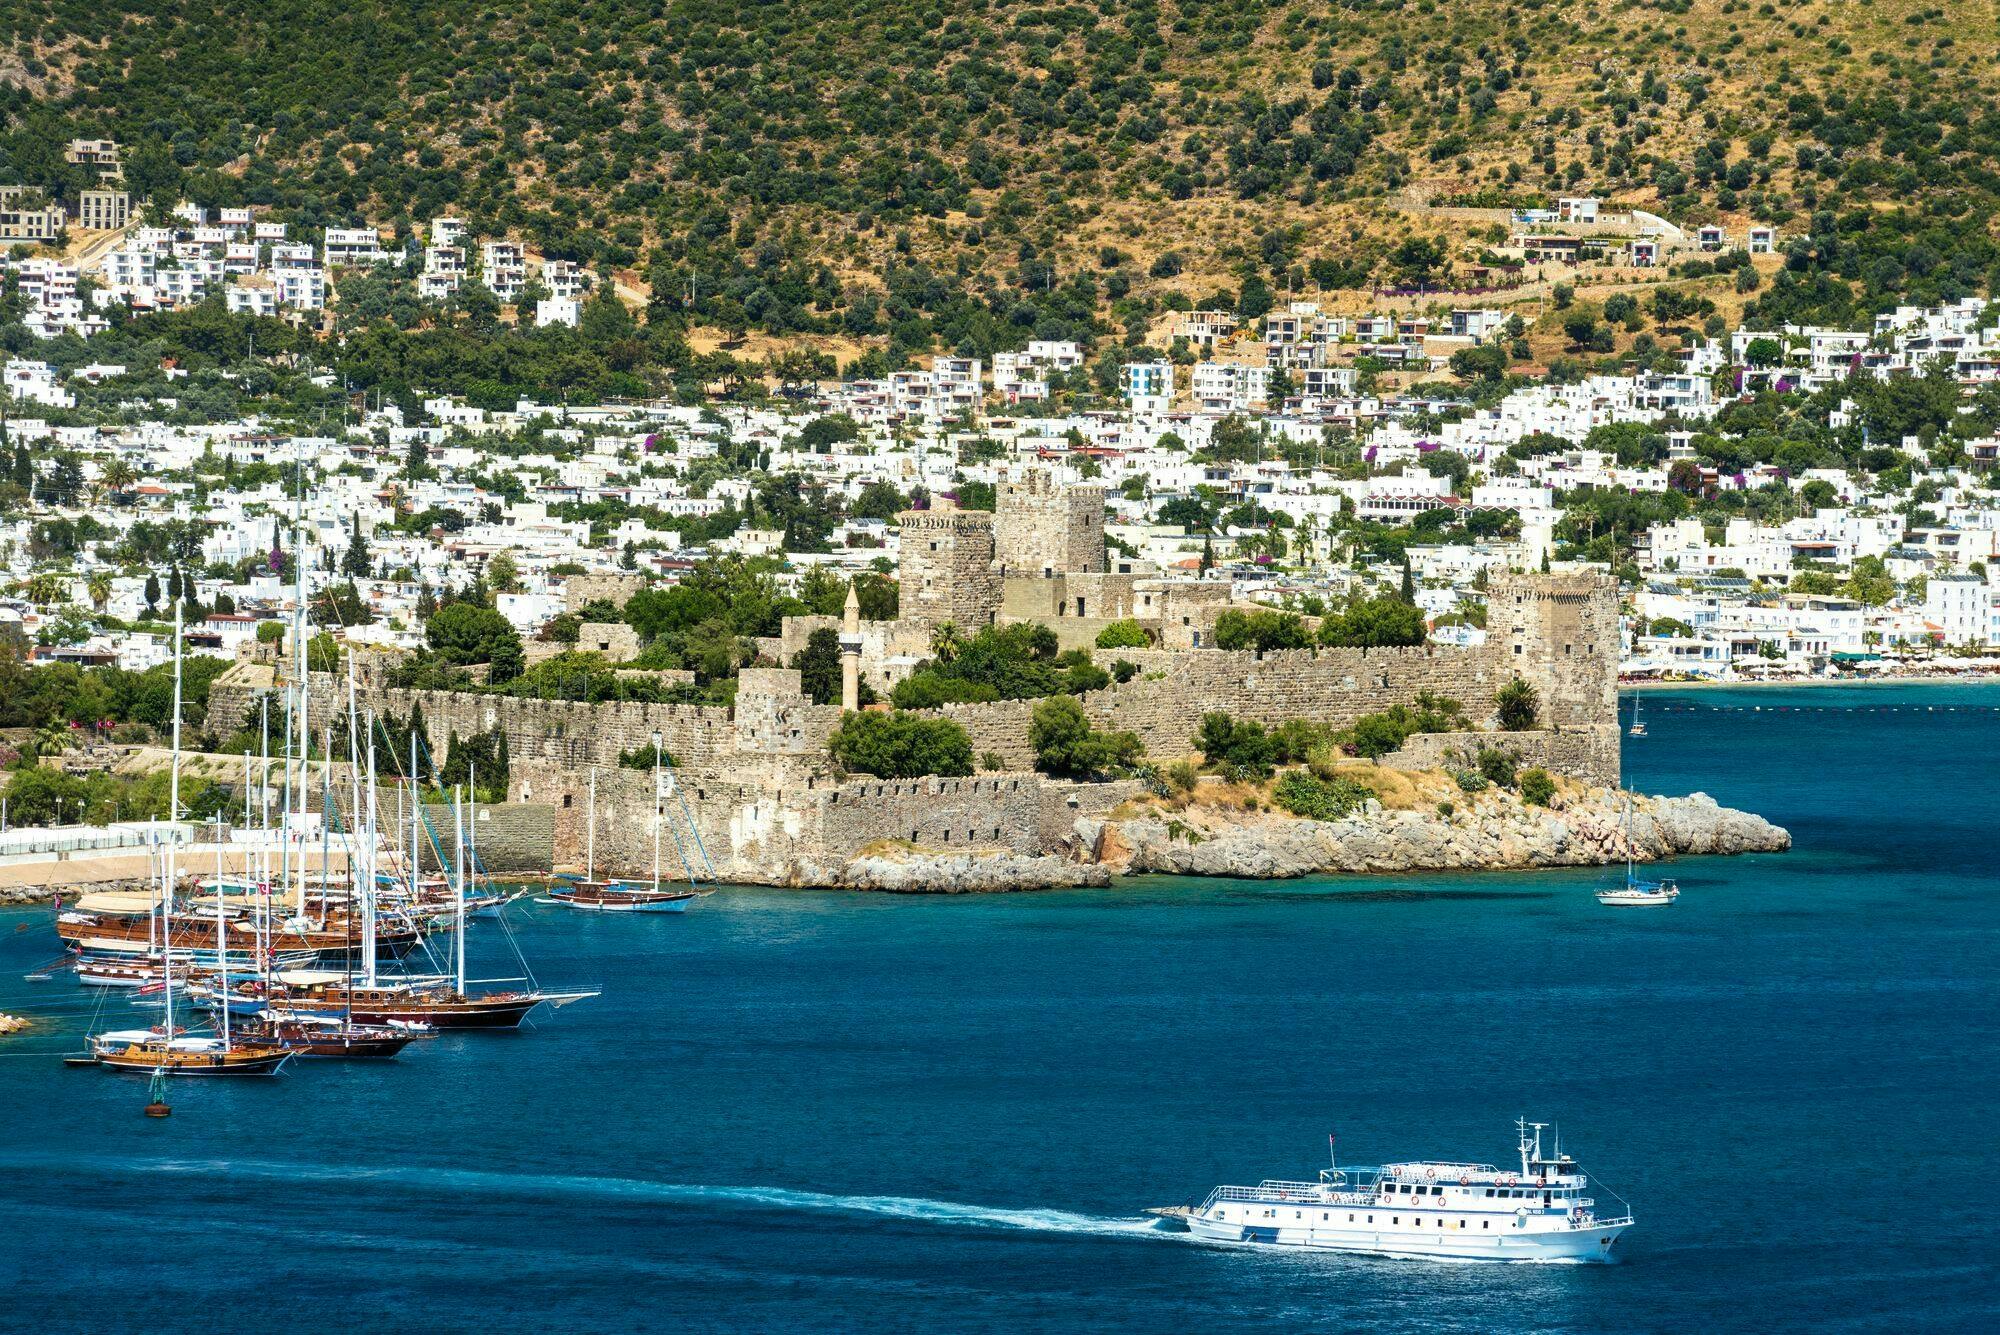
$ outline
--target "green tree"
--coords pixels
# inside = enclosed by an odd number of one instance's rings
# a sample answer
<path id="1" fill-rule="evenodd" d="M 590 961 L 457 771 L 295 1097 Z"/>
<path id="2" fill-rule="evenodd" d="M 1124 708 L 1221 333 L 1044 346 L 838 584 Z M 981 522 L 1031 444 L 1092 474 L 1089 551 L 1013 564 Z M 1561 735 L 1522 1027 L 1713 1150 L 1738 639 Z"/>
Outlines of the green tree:
<path id="1" fill-rule="evenodd" d="M 495 554 L 488 563 L 487 574 L 489 584 L 496 593 L 515 593 L 521 591 L 522 585 L 515 560 L 510 552 L 502 551 Z"/>
<path id="2" fill-rule="evenodd" d="M 892 484 L 884 481 L 876 481 L 866 485 L 853 504 L 851 513 L 856 518 L 877 519 L 892 524 L 899 513 L 909 508 L 909 498 Z"/>
<path id="3" fill-rule="evenodd" d="M 1895 580 L 1887 571 L 1886 564 L 1880 556 L 1864 556 L 1856 559 L 1852 564 L 1849 577 L 1843 589 L 1846 595 L 1868 606 L 1884 606 L 1895 596 Z"/>
<path id="4" fill-rule="evenodd" d="M 1101 649 L 1142 648 L 1148 647 L 1151 641 L 1146 631 L 1136 619 L 1126 618 L 1111 623 L 1101 629 L 1095 639 L 1096 646 Z"/>
<path id="5" fill-rule="evenodd" d="M 1028 739 L 1038 770 L 1059 777 L 1088 778 L 1129 769 L 1138 759 L 1143 749 L 1136 734 L 1128 731 L 1104 732 L 1093 729 L 1079 704 L 1072 696 L 1058 695 L 1039 702 L 1032 712 Z"/>
<path id="6" fill-rule="evenodd" d="M 369 549 L 361 529 L 359 514 L 355 514 L 351 519 L 350 540 L 340 559 L 339 566 L 340 572 L 352 578 L 366 577 L 372 570 Z"/>
<path id="7" fill-rule="evenodd" d="M 1269 776 L 1276 759 L 1279 744 L 1258 722 L 1233 719 L 1223 711 L 1204 714 L 1192 742 L 1208 766 L 1236 779 Z"/>
<path id="8" fill-rule="evenodd" d="M 457 667 L 487 662 L 491 666 L 490 679 L 497 684 L 518 676 L 522 670 L 523 654 L 520 637 L 506 618 L 496 611 L 464 602 L 454 602 L 440 609 L 430 618 L 426 628 L 426 640 L 441 662 Z"/>
<path id="9" fill-rule="evenodd" d="M 848 713 L 828 741 L 829 752 L 844 769 L 889 778 L 910 778 L 928 775 L 959 776 L 973 774 L 973 752 L 964 728 L 949 720 L 927 718 L 899 710 Z"/>
<path id="10" fill-rule="evenodd" d="M 839 633 L 829 628 L 822 627 L 814 630 L 808 636 L 806 647 L 794 656 L 791 666 L 800 672 L 802 690 L 818 705 L 828 705 L 840 702 L 843 674 Z"/>
<path id="11" fill-rule="evenodd" d="M 1512 679 L 1496 693 L 1497 716 L 1500 727 L 1507 731 L 1527 731 L 1539 726 L 1539 696 L 1535 689 L 1522 678 L 1517 677 Z"/>
<path id="12" fill-rule="evenodd" d="M 1428 633 L 1423 610 L 1410 601 L 1386 596 L 1363 601 L 1343 612 L 1323 618 L 1318 631 L 1319 642 L 1325 646 L 1361 648 L 1405 646 L 1424 644 Z"/>

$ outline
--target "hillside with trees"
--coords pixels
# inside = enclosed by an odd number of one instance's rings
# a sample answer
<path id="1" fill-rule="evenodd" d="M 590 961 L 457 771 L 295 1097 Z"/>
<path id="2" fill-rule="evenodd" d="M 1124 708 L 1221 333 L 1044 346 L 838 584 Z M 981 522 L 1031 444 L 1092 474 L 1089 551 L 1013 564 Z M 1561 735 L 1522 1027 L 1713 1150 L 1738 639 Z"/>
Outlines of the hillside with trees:
<path id="1" fill-rule="evenodd" d="M 373 221 L 403 237 L 438 213 L 616 274 L 651 326 L 845 340 L 896 356 L 940 347 L 985 354 L 1043 336 L 1139 343 L 1164 309 L 1222 303 L 1250 317 L 1291 295 L 1435 278 L 1479 239 L 1432 206 L 1530 207 L 1593 192 L 1679 220 L 1776 223 L 1787 241 L 1782 268 L 1751 305 L 1770 318 L 1827 318 L 1984 290 L 2000 261 L 1986 222 L 2000 207 L 2000 115 L 1992 111 L 1993 32 L 1907 0 L 1627 0 L 1623 3 L 1396 0 L 1098 0 L 1098 4 L 955 0 L 725 4 L 710 0 L 497 0 L 476 10 L 424 0 L 144 0 L 109 8 L 68 0 L 29 0 L 0 12 L 0 175 L 71 198 L 89 179 L 62 157 L 72 135 L 119 139 L 134 192 L 213 205 L 255 204 L 306 227 Z M 632 362 L 663 355 L 633 338 Z M 1449 236 L 1442 252 L 1405 242 Z"/>

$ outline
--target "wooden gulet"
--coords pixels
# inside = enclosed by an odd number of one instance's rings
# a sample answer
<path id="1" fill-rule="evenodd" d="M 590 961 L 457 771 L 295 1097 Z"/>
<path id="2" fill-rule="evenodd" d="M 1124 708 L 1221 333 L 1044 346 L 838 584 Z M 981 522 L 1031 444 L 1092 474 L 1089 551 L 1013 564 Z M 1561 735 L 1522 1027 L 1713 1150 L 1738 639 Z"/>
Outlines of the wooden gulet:
<path id="1" fill-rule="evenodd" d="M 178 1032 L 174 1020 L 174 972 L 169 949 L 164 971 L 164 1024 L 160 1029 L 110 1030 L 90 1038 L 90 1055 L 105 1069 L 151 1073 L 148 1114 L 159 1117 L 166 1106 L 162 1086 L 164 1076 L 272 1074 L 282 1067 L 292 1054 L 281 1046 L 233 1042 L 225 1007 L 219 1037 Z M 172 745 L 169 788 L 168 822 L 178 822 L 180 811 L 178 804 L 182 692 L 182 614 L 178 603 L 175 618 Z M 177 839 L 170 838 L 165 847 L 161 905 L 162 918 L 171 914 Z M 227 989 L 228 956 L 223 946 L 223 917 L 219 895 L 216 921 L 218 954 L 225 993 Z"/>

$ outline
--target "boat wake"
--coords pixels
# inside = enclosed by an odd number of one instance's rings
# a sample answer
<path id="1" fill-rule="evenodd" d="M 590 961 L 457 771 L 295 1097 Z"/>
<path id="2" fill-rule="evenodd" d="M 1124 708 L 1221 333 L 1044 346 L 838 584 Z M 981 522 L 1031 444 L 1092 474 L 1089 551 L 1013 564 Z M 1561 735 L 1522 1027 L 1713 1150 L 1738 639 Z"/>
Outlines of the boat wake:
<path id="1" fill-rule="evenodd" d="M 1126 1236 L 1186 1236 L 1163 1229 L 1157 1219 L 1090 1215 L 1061 1210 L 997 1207 L 916 1197 L 834 1194 L 779 1187 L 682 1184 L 630 1178 L 504 1172 L 423 1166 L 370 1167 L 235 1160 L 123 1160 L 98 1157 L 80 1165 L 73 1157 L 63 1162 L 70 1172 L 82 1168 L 113 1174 L 157 1174 L 239 1181 L 245 1178 L 293 1183 L 388 1185 L 417 1190 L 529 1198 L 563 1196 L 691 1207 L 747 1208 L 792 1213 L 805 1212 L 891 1219 L 943 1227 L 1075 1235 Z M 0 1164 L 14 1162 L 17 1156 L 0 1154 Z"/>

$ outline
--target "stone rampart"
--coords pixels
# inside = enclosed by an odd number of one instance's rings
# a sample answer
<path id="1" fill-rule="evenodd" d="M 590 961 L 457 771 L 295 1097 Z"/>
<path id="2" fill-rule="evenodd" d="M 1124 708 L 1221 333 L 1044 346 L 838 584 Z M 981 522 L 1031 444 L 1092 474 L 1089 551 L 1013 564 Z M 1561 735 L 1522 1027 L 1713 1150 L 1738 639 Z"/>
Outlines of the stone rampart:
<path id="1" fill-rule="evenodd" d="M 1413 770 L 1467 768 L 1482 746 L 1500 749 L 1514 756 L 1519 769 L 1535 767 L 1596 782 L 1614 782 L 1618 771 L 1619 734 L 1615 725 L 1592 728 L 1575 727 L 1517 732 L 1461 732 L 1414 735 L 1397 751 L 1382 758 L 1382 765 Z"/>
<path id="2" fill-rule="evenodd" d="M 791 766 L 788 761 L 760 759 L 745 766 L 678 771 L 661 826 L 661 875 L 673 880 L 683 876 L 683 853 L 699 865 L 704 852 L 721 879 L 783 884 L 841 864 L 870 845 L 890 840 L 936 850 L 997 849 L 1032 855 L 1062 844 L 1078 815 L 1100 816 L 1139 791 L 1139 784 L 1064 784 L 1031 772 L 989 773 L 959 778 L 884 780 L 860 775 L 838 780 Z M 652 771 L 613 768 L 596 771 L 594 868 L 600 874 L 647 878 L 653 869 Z M 527 789 L 550 813 L 555 864 L 582 868 L 589 853 L 590 773 L 536 762 L 514 768 L 514 790 Z M 687 833 L 690 816 L 699 847 Z"/>
<path id="3" fill-rule="evenodd" d="M 593 601 L 602 600 L 611 602 L 621 607 L 635 595 L 648 587 L 646 574 L 634 572 L 609 573 L 571 575 L 564 580 L 562 591 L 565 611 L 577 611 Z"/>
<path id="4" fill-rule="evenodd" d="M 1414 705 L 1419 694 L 1429 692 L 1458 699 L 1475 718 L 1492 713 L 1494 695 L 1507 678 L 1496 671 L 1489 654 L 1437 646 L 1411 648 L 1298 650 L 1284 652 L 1132 650 L 1105 651 L 1105 659 L 1122 658 L 1140 668 L 1134 679 L 1078 698 L 1095 727 L 1136 732 L 1152 757 L 1168 759 L 1188 754 L 1202 713 L 1217 711 L 1274 726 L 1290 719 L 1307 719 L 1339 727 L 1398 703 Z M 945 706 L 939 712 L 966 727 L 976 754 L 992 751 L 1011 767 L 1031 764 L 1026 728 L 1034 700 Z"/>

